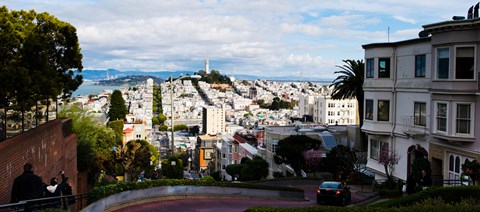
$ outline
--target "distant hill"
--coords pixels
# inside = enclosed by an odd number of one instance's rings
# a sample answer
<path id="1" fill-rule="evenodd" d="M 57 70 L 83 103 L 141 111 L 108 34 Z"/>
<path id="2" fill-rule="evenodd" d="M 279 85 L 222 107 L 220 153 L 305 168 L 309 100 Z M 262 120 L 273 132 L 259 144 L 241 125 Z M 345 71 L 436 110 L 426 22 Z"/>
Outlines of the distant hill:
<path id="1" fill-rule="evenodd" d="M 165 81 L 161 78 L 155 76 L 149 75 L 128 75 L 130 76 L 125 76 L 113 79 L 105 80 L 99 80 L 98 83 L 99 85 L 118 86 L 123 86 L 141 84 L 145 83 L 147 79 L 151 78 L 155 84 L 160 84 L 164 82 Z"/>
<path id="2" fill-rule="evenodd" d="M 191 71 L 181 71 L 165 72 L 167 71 L 159 72 L 147 72 L 139 70 L 121 71 L 113 69 L 106 70 L 83 70 L 81 73 L 86 80 L 98 81 L 107 79 L 107 70 L 110 77 L 119 78 L 129 76 L 141 75 L 150 76 L 154 76 L 163 80 L 167 79 L 170 77 L 175 77 L 187 75 L 187 74 L 192 75 L 197 72 Z M 262 77 L 250 75 L 228 74 L 223 74 L 227 76 L 232 76 L 239 80 L 258 80 L 258 79 L 262 80 L 283 81 L 300 81 L 300 79 L 292 79 L 292 77 L 278 77 L 272 76 L 266 77 Z M 313 79 L 309 78 L 308 81 L 312 81 L 321 82 L 331 83 L 334 79 Z M 303 79 L 302 81 L 306 81 L 308 80 Z"/>

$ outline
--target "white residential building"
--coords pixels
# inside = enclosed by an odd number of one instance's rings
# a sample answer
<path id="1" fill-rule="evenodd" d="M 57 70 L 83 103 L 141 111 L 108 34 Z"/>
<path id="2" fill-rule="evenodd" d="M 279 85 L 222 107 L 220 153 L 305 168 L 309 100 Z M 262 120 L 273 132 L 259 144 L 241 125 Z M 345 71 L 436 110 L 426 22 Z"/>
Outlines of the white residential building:
<path id="1" fill-rule="evenodd" d="M 213 106 L 204 106 L 203 110 L 202 123 L 202 130 L 204 134 L 215 135 L 213 134 L 221 133 L 225 132 L 225 109 L 223 104 L 220 108 Z"/>
<path id="2" fill-rule="evenodd" d="M 390 43 L 377 43 L 364 45 L 365 53 L 365 81 L 363 86 L 365 93 L 365 116 L 362 131 L 368 134 L 368 160 L 367 167 L 376 173 L 376 178 L 385 178 L 384 169 L 379 162 L 379 154 L 384 149 L 394 152 L 400 156 L 400 160 L 393 170 L 393 176 L 405 180 L 412 171 L 414 161 L 419 158 L 425 158 L 430 161 L 433 180 L 440 185 L 446 180 L 457 180 L 462 172 L 461 166 L 465 161 L 480 160 L 480 140 L 477 136 L 480 132 L 480 125 L 474 120 L 480 120 L 480 110 L 478 62 L 480 58 L 478 52 L 480 38 L 476 35 L 479 28 L 480 18 L 461 20 L 454 20 L 425 25 L 420 38 Z"/>

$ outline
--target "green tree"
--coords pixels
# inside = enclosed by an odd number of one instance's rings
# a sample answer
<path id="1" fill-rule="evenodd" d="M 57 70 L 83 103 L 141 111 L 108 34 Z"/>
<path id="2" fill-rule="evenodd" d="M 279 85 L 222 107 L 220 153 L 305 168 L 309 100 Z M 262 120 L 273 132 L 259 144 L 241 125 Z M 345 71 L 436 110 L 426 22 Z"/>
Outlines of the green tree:
<path id="1" fill-rule="evenodd" d="M 158 120 L 160 124 L 164 124 L 164 123 L 167 119 L 165 115 L 163 113 L 159 113 L 158 116 Z"/>
<path id="2" fill-rule="evenodd" d="M 303 135 L 292 135 L 278 142 L 278 147 L 276 153 L 281 162 L 289 163 L 295 171 L 298 176 L 300 176 L 302 165 L 306 164 L 305 163 L 303 155 L 303 152 L 313 149 L 314 150 L 318 150 L 322 148 L 322 141 Z"/>
<path id="3" fill-rule="evenodd" d="M 175 125 L 174 127 L 174 131 L 179 131 L 188 130 L 188 126 L 184 124 L 179 124 L 181 125 Z"/>
<path id="4" fill-rule="evenodd" d="M 159 129 L 157 130 L 162 131 L 168 131 L 168 126 L 164 125 L 159 126 Z"/>
<path id="5" fill-rule="evenodd" d="M 123 121 L 126 117 L 127 111 L 128 113 L 127 108 L 121 92 L 122 91 L 116 90 L 114 90 L 111 96 L 110 105 L 108 114 L 109 118 L 109 121 L 121 120 Z"/>
<path id="6" fill-rule="evenodd" d="M 13 109 L 21 111 L 23 116 L 24 112 L 32 108 L 36 104 L 37 100 L 56 99 L 60 95 L 65 98 L 69 97 L 74 90 L 76 90 L 83 80 L 80 74 L 83 68 L 81 61 L 82 57 L 75 27 L 52 16 L 47 13 L 37 13 L 33 10 L 27 11 L 9 11 L 7 7 L 3 6 L 0 9 L 0 85 L 0 106 L 9 106 Z"/>
<path id="7" fill-rule="evenodd" d="M 241 179 L 245 181 L 259 180 L 268 176 L 269 172 L 269 163 L 259 156 L 253 156 L 255 157 L 251 160 L 247 160 L 245 164 L 241 170 Z"/>
<path id="8" fill-rule="evenodd" d="M 153 169 L 154 163 L 150 162 L 153 155 L 155 157 L 154 153 L 159 152 L 145 140 L 137 139 L 139 140 L 132 140 L 126 143 L 125 146 L 120 146 L 116 148 L 115 154 L 118 162 L 122 164 L 126 182 L 127 181 L 136 181 L 142 171 L 149 172 Z"/>
<path id="9" fill-rule="evenodd" d="M 79 172 L 87 171 L 89 177 L 88 182 L 94 182 L 103 170 L 108 172 L 113 171 L 109 168 L 115 169 L 110 161 L 114 160 L 113 156 L 110 153 L 116 145 L 116 137 L 115 132 L 111 129 L 98 125 L 91 115 L 78 104 L 75 104 L 70 107 L 64 107 L 59 111 L 58 118 L 71 118 L 72 122 L 72 130 L 77 136 L 77 168 Z"/>
<path id="10" fill-rule="evenodd" d="M 331 95 L 332 99 L 351 99 L 356 98 L 358 105 L 359 118 L 360 124 L 360 128 L 363 124 L 364 112 L 364 93 L 363 88 L 364 76 L 364 64 L 363 60 L 342 60 L 345 64 L 337 67 L 343 70 L 335 71 L 334 74 L 340 74 L 332 83 L 330 86 L 333 86 L 333 91 Z M 363 132 L 361 132 L 361 139 L 363 146 L 363 150 L 367 149 L 365 140 L 365 136 Z"/>
<path id="11" fill-rule="evenodd" d="M 162 161 L 162 173 L 166 178 L 173 179 L 183 179 L 183 163 L 181 159 L 180 159 L 176 156 L 172 156 L 167 159 L 163 160 Z"/>
<path id="12" fill-rule="evenodd" d="M 325 167 L 325 169 L 331 173 L 335 176 L 336 174 L 341 172 L 344 176 L 348 176 L 354 171 L 357 159 L 356 151 L 353 150 L 353 149 L 343 145 L 337 145 L 330 150 L 326 155 L 326 158 L 323 159 L 323 163 Z"/>
<path id="13" fill-rule="evenodd" d="M 241 179 L 241 171 L 244 166 L 244 164 L 230 164 L 225 167 L 227 174 L 229 174 L 232 178 L 232 180 L 239 179 Z"/>
<path id="14" fill-rule="evenodd" d="M 112 121 L 108 122 L 107 126 L 115 131 L 116 139 L 117 145 L 121 145 L 123 142 L 123 132 L 124 124 L 123 120 L 115 120 L 117 121 Z"/>

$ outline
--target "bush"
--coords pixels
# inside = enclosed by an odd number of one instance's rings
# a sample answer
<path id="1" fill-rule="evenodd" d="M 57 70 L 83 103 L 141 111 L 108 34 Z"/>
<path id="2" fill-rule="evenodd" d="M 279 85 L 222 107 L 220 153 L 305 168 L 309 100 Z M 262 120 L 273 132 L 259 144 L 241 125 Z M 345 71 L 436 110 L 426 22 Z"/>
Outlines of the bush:
<path id="1" fill-rule="evenodd" d="M 454 187 L 433 187 L 428 189 L 402 198 L 394 199 L 374 204 L 373 206 L 386 207 L 391 207 L 408 206 L 413 205 L 426 199 L 438 197 L 442 198 L 445 203 L 449 204 L 459 202 L 466 198 L 480 199 L 480 186 L 458 186 Z"/>

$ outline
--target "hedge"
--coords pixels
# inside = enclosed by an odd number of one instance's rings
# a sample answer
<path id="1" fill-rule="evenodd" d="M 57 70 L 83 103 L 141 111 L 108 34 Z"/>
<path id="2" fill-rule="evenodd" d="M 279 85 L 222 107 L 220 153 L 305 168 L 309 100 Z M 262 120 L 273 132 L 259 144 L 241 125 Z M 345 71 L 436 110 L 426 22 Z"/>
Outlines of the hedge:
<path id="1" fill-rule="evenodd" d="M 400 198 L 385 201 L 374 204 L 371 206 L 386 207 L 390 207 L 407 206 L 412 205 L 417 202 L 431 198 L 441 197 L 445 203 L 452 203 L 459 202 L 466 198 L 480 199 L 480 186 L 455 186 L 453 187 L 433 187 L 421 192 L 416 193 Z"/>

